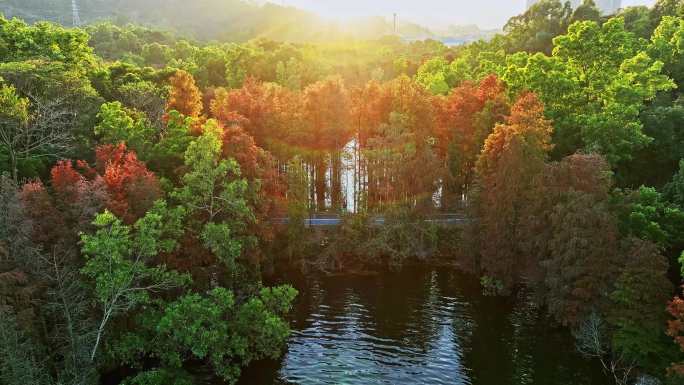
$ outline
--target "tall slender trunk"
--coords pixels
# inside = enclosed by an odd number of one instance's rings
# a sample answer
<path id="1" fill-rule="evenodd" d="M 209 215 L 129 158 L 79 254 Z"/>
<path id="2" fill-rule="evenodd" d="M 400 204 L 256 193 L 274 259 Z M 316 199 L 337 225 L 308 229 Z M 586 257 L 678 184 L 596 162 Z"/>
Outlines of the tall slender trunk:
<path id="1" fill-rule="evenodd" d="M 326 170 L 325 159 L 323 155 L 318 155 L 316 159 L 315 170 L 315 183 L 316 205 L 318 211 L 324 211 L 326 207 L 325 201 L 326 193 Z"/>
<path id="2" fill-rule="evenodd" d="M 10 164 L 13 181 L 18 184 L 18 163 L 17 159 L 16 154 L 11 148 L 9 152 L 10 160 Z"/>
<path id="3" fill-rule="evenodd" d="M 367 188 L 367 205 L 369 209 L 375 209 L 377 204 L 378 199 L 377 192 L 377 182 L 376 175 L 377 171 L 376 162 L 370 161 L 366 161 L 366 170 L 367 182 L 366 180 Z"/>
<path id="4" fill-rule="evenodd" d="M 94 345 L 92 349 L 90 358 L 92 363 L 95 361 L 95 357 L 103 334 L 105 330 L 105 327 L 112 313 L 112 307 L 105 309 L 104 314 L 97 331 L 96 335 L 96 339 Z"/>
<path id="5" fill-rule="evenodd" d="M 309 189 L 309 202 L 308 206 L 310 211 L 316 211 L 316 192 L 315 179 L 316 181 L 315 174 L 315 166 L 312 164 L 308 164 L 307 167 L 309 175 L 308 187 Z"/>
<path id="6" fill-rule="evenodd" d="M 331 193 L 332 207 L 334 211 L 339 211 L 342 206 L 342 195 L 341 172 L 342 163 L 341 160 L 341 151 L 336 150 L 331 153 Z"/>
<path id="7" fill-rule="evenodd" d="M 358 134 L 354 146 L 354 195 L 353 199 L 354 203 L 354 207 L 353 208 L 355 212 L 359 212 L 359 205 L 361 186 L 361 165 L 359 145 Z"/>

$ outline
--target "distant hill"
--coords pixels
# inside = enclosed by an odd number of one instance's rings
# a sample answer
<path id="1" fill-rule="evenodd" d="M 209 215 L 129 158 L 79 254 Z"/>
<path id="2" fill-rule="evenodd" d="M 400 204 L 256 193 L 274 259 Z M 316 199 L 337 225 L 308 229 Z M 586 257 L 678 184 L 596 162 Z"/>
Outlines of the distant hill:
<path id="1" fill-rule="evenodd" d="M 169 30 L 201 40 L 243 41 L 258 37 L 294 42 L 336 40 L 348 38 L 371 39 L 394 33 L 393 22 L 380 17 L 373 17 L 342 23 L 325 20 L 309 12 L 292 7 L 284 7 L 268 2 L 262 4 L 252 1 L 232 0 L 78 0 L 79 15 L 82 23 L 90 23 L 100 20 L 111 20 L 119 24 L 130 22 Z M 71 0 L 0 0 L 0 11 L 8 17 L 19 17 L 30 23 L 42 20 L 47 20 L 67 25 L 72 25 L 72 13 Z M 407 40 L 438 39 L 451 44 L 491 37 L 493 31 L 481 31 L 476 26 L 452 27 L 444 31 L 434 31 L 414 23 L 401 22 L 398 27 L 398 34 Z"/>
<path id="2" fill-rule="evenodd" d="M 594 2 L 597 7 L 603 14 L 607 15 L 611 15 L 616 13 L 622 6 L 622 0 L 594 0 Z M 583 0 L 569 0 L 573 8 L 577 8 L 582 4 Z M 528 9 L 533 5 L 539 2 L 541 0 L 527 0 L 527 7 Z"/>

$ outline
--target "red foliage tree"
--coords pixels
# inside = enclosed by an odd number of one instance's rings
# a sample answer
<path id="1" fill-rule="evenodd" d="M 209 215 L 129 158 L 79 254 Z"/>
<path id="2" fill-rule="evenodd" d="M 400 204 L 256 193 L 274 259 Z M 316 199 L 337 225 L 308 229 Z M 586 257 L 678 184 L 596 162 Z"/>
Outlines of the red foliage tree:
<path id="1" fill-rule="evenodd" d="M 51 185 L 60 200 L 68 204 L 73 204 L 79 201 L 83 186 L 86 181 L 85 177 L 83 175 L 73 168 L 73 163 L 68 160 L 61 160 L 51 169 Z"/>
<path id="2" fill-rule="evenodd" d="M 679 346 L 682 352 L 684 352 L 684 299 L 681 295 L 677 295 L 668 304 L 667 309 L 668 313 L 674 318 L 669 320 L 667 326 L 667 334 L 674 339 L 675 343 Z M 678 363 L 673 363 L 669 370 L 672 373 L 680 376 L 684 376 L 684 362 L 680 362 Z"/>
<path id="3" fill-rule="evenodd" d="M 76 161 L 78 169 L 73 167 L 73 162 L 66 160 L 58 162 L 51 171 L 51 185 L 54 192 L 55 201 L 54 205 L 64 218 L 65 221 L 81 228 L 88 225 L 97 213 L 107 208 L 127 223 L 131 223 L 143 216 L 161 194 L 161 190 L 158 179 L 137 157 L 135 152 L 127 150 L 124 143 L 117 145 L 104 145 L 96 148 L 96 165 L 93 169 L 85 161 Z M 50 199 L 41 183 L 34 182 L 24 186 L 24 196 L 30 207 L 37 213 L 48 215 Z"/>
<path id="4" fill-rule="evenodd" d="M 614 215 L 610 211 L 606 202 L 598 202 L 592 195 L 577 191 L 568 191 L 563 202 L 556 206 L 551 214 L 551 238 L 549 242 L 549 256 L 541 262 L 544 269 L 544 291 L 548 306 L 548 311 L 560 322 L 566 325 L 575 326 L 595 309 L 601 309 L 607 300 L 607 295 L 619 271 L 619 233 Z"/>
<path id="5" fill-rule="evenodd" d="M 152 205 L 161 195 L 161 191 L 157 177 L 152 172 L 148 170 L 144 163 L 138 160 L 134 151 L 128 151 L 124 143 L 117 145 L 106 145 L 96 148 L 96 171 L 102 178 L 109 194 L 107 205 L 108 209 L 127 223 L 131 223 L 143 216 Z"/>
<path id="6" fill-rule="evenodd" d="M 613 187 L 609 164 L 602 156 L 595 154 L 577 154 L 565 158 L 561 161 L 546 164 L 541 172 L 533 180 L 528 199 L 522 207 L 519 214 L 518 226 L 515 231 L 518 241 L 518 245 L 525 262 L 521 263 L 524 268 L 524 274 L 532 285 L 542 284 L 544 273 L 540 262 L 552 257 L 550 242 L 554 235 L 552 220 L 555 208 L 566 201 L 569 193 L 574 192 L 585 194 L 594 201 L 597 206 L 603 206 L 610 197 L 610 193 Z M 600 234 L 605 229 L 596 229 Z"/>
<path id="7" fill-rule="evenodd" d="M 66 160 L 61 160 L 52 168 L 50 182 L 54 195 L 51 197 L 41 182 L 32 182 L 25 185 L 22 194 L 22 198 L 26 203 L 29 213 L 41 222 L 46 221 L 38 227 L 46 227 L 42 231 L 47 237 L 53 236 L 56 228 L 61 224 L 73 231 L 73 235 L 88 227 L 96 214 L 104 209 L 108 198 L 107 192 L 101 179 L 88 179 L 78 170 L 73 167 L 73 162 Z"/>
<path id="8" fill-rule="evenodd" d="M 64 217 L 55 206 L 52 198 L 41 181 L 33 181 L 25 184 L 22 188 L 20 194 L 20 198 L 24 206 L 26 215 L 33 220 L 33 240 L 45 246 L 54 245 L 63 240 L 67 236 L 66 231 L 69 227 L 66 224 Z"/>

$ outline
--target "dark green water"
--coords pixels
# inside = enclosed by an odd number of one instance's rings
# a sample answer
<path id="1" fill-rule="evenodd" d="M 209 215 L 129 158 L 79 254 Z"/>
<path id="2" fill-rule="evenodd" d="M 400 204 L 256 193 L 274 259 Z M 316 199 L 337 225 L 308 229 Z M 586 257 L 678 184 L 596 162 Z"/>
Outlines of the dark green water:
<path id="1" fill-rule="evenodd" d="M 240 385 L 298 384 L 303 385 L 401 384 L 556 385 L 602 385 L 608 382 L 595 363 L 585 360 L 576 353 L 572 338 L 566 330 L 549 325 L 542 313 L 524 291 L 511 298 L 497 298 L 482 296 L 478 282 L 474 278 L 448 269 L 420 271 L 413 270 L 370 277 L 352 277 L 326 278 L 295 284 L 301 292 L 292 322 L 293 332 L 286 353 L 279 362 L 258 362 L 245 369 Z"/>

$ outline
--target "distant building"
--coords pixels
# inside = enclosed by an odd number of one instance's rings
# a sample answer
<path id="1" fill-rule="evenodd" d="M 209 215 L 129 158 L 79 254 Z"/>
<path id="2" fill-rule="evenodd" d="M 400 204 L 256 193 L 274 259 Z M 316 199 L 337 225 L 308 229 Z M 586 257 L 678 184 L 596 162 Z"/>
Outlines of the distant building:
<path id="1" fill-rule="evenodd" d="M 594 0 L 596 6 L 600 9 L 602 13 L 608 15 L 616 13 L 621 7 L 621 0 Z M 578 7 L 584 0 L 568 0 L 574 8 Z M 527 8 L 529 8 L 541 0 L 527 0 Z M 563 0 L 560 2 L 564 2 Z"/>

